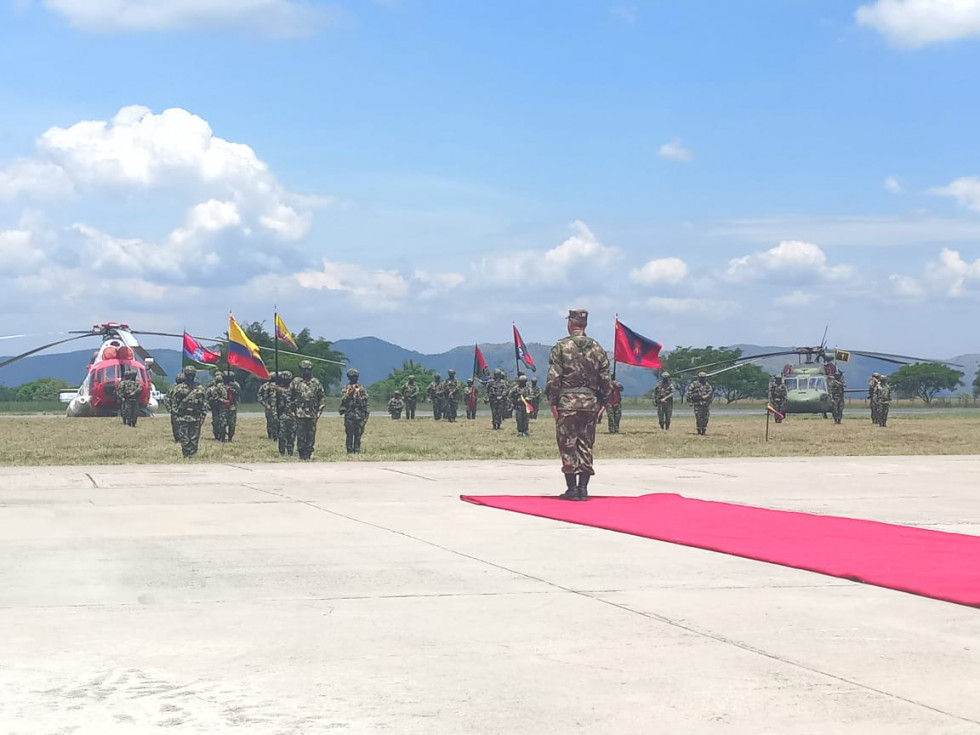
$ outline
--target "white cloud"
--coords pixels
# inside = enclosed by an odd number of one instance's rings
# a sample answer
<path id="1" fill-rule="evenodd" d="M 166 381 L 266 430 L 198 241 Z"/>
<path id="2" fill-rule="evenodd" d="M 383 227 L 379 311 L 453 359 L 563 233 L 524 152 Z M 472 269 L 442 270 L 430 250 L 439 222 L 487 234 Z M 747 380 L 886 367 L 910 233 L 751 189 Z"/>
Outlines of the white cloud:
<path id="1" fill-rule="evenodd" d="M 35 240 L 32 232 L 26 229 L 12 229 L 10 230 L 0 230 L 0 261 L 3 265 L 4 272 L 9 275 L 15 274 L 28 273 L 36 269 L 46 261 L 46 257 L 42 249 Z"/>
<path id="2" fill-rule="evenodd" d="M 932 43 L 980 36 L 980 0 L 877 0 L 871 4 L 860 6 L 855 13 L 856 23 L 878 31 L 896 45 L 909 48 L 918 48 Z"/>
<path id="3" fill-rule="evenodd" d="M 889 176 L 884 181 L 884 186 L 887 191 L 891 193 L 898 194 L 903 192 L 903 188 L 901 182 L 895 177 Z"/>
<path id="4" fill-rule="evenodd" d="M 395 270 L 370 270 L 351 264 L 335 262 L 324 260 L 322 270 L 296 273 L 293 279 L 304 289 L 340 292 L 349 296 L 357 306 L 368 311 L 385 311 L 393 309 L 410 294 L 409 282 Z"/>
<path id="5" fill-rule="evenodd" d="M 926 277 L 933 286 L 943 290 L 948 296 L 959 297 L 964 295 L 966 291 L 980 289 L 980 258 L 970 263 L 964 260 L 958 251 L 943 248 L 937 261 L 930 263 L 926 266 Z"/>
<path id="6" fill-rule="evenodd" d="M 273 37 L 307 36 L 341 17 L 339 9 L 306 0 L 43 0 L 48 9 L 65 17 L 72 26 L 89 32 L 112 33 L 139 31 L 177 31 L 228 30 L 245 31 Z"/>
<path id="7" fill-rule="evenodd" d="M 416 293 L 419 299 L 432 299 L 454 289 L 466 281 L 462 274 L 453 272 L 441 273 L 433 273 L 421 270 L 415 270 L 411 278 L 422 288 Z"/>
<path id="8" fill-rule="evenodd" d="M 662 145 L 658 152 L 659 157 L 669 160 L 680 162 L 689 162 L 693 160 L 693 152 L 682 145 L 679 139 L 675 139 Z"/>
<path id="9" fill-rule="evenodd" d="M 892 274 L 889 279 L 893 293 L 897 296 L 905 298 L 917 298 L 924 295 L 925 291 L 916 278 L 902 275 Z"/>
<path id="10" fill-rule="evenodd" d="M 962 177 L 955 180 L 945 187 L 937 187 L 930 189 L 930 193 L 954 198 L 960 205 L 965 206 L 974 211 L 980 212 L 980 178 L 972 177 Z"/>
<path id="11" fill-rule="evenodd" d="M 684 280 L 688 273 L 688 267 L 684 261 L 675 257 L 657 259 L 649 261 L 640 268 L 631 270 L 629 278 L 632 282 L 645 285 L 660 284 L 675 284 Z"/>
<path id="12" fill-rule="evenodd" d="M 542 279 L 563 280 L 573 268 L 587 267 L 593 269 L 607 267 L 617 260 L 620 254 L 618 248 L 602 245 L 584 222 L 575 219 L 570 225 L 574 233 L 560 244 L 544 252 L 528 250 L 501 254 L 483 258 L 478 265 L 478 270 L 490 281 L 503 285 L 522 285 L 533 282 L 538 282 Z"/>
<path id="13" fill-rule="evenodd" d="M 735 303 L 730 301 L 694 298 L 683 298 L 653 297 L 647 300 L 647 305 L 654 311 L 682 315 L 680 314 L 697 315 L 718 318 L 727 317 L 738 311 L 740 307 Z"/>
<path id="14" fill-rule="evenodd" d="M 789 293 L 779 296 L 773 300 L 774 306 L 786 308 L 801 308 L 810 305 L 814 300 L 814 294 L 797 289 Z"/>
<path id="15" fill-rule="evenodd" d="M 850 266 L 828 266 L 826 256 L 820 247 L 808 242 L 790 240 L 780 242 L 777 246 L 766 251 L 731 259 L 724 273 L 726 279 L 733 282 L 745 282 L 757 280 L 769 280 L 779 282 L 799 282 L 844 280 L 853 276 Z"/>
<path id="16" fill-rule="evenodd" d="M 21 193 L 40 198 L 57 198 L 70 195 L 74 189 L 72 182 L 61 167 L 51 163 L 29 159 L 19 159 L 0 171 L 0 201 L 14 198 Z"/>

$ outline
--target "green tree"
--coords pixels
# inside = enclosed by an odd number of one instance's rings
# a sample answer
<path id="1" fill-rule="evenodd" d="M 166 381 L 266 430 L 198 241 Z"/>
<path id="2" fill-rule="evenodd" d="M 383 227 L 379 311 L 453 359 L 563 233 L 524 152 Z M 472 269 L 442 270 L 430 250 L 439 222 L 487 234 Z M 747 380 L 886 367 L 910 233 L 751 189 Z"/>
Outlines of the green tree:
<path id="1" fill-rule="evenodd" d="M 162 393 L 166 393 L 172 385 L 166 377 L 153 375 L 151 378 L 151 382 L 154 388 L 155 388 Z"/>
<path id="2" fill-rule="evenodd" d="M 980 369 L 978 369 L 972 385 L 973 393 L 973 398 L 980 398 Z"/>
<path id="3" fill-rule="evenodd" d="M 670 372 L 672 381 L 682 397 L 689 386 L 696 378 L 696 374 L 701 368 L 709 372 L 719 370 L 732 365 L 741 354 L 741 349 L 715 348 L 710 345 L 704 348 L 678 347 L 662 358 L 662 369 Z M 725 372 L 709 378 L 717 394 L 726 396 L 726 391 L 722 386 L 726 384 Z M 731 384 L 738 384 L 738 379 L 731 379 Z M 736 372 L 743 368 L 736 368 Z"/>
<path id="4" fill-rule="evenodd" d="M 736 401 L 747 398 L 763 398 L 767 397 L 770 376 L 757 365 L 743 364 L 738 367 L 719 374 L 710 379 L 716 392 L 725 398 L 726 404 L 730 404 Z"/>
<path id="5" fill-rule="evenodd" d="M 17 400 L 17 390 L 2 384 L 0 384 L 0 402 L 11 402 Z"/>
<path id="6" fill-rule="evenodd" d="M 921 398 L 926 404 L 930 403 L 939 392 L 945 390 L 953 390 L 960 385 L 964 373 L 937 363 L 915 363 L 904 365 L 889 376 L 889 381 L 900 398 Z"/>
<path id="7" fill-rule="evenodd" d="M 41 378 L 32 382 L 20 386 L 16 391 L 17 401 L 58 401 L 60 391 L 64 390 L 73 389 L 74 387 L 65 381 L 57 378 Z"/>
<path id="8" fill-rule="evenodd" d="M 436 374 L 436 370 L 423 367 L 420 363 L 405 359 L 401 368 L 393 369 L 386 378 L 369 386 L 368 391 L 373 398 L 380 399 L 386 402 L 391 397 L 395 390 L 399 390 L 407 381 L 408 375 L 414 375 L 416 383 L 419 387 L 419 396 L 424 400 L 427 389 Z"/>

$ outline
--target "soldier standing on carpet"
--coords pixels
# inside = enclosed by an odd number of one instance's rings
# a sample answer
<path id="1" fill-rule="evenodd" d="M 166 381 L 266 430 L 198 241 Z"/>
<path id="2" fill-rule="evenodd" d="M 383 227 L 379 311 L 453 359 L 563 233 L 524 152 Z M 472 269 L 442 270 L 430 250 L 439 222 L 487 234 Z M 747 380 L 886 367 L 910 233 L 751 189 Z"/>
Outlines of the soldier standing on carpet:
<path id="1" fill-rule="evenodd" d="M 567 325 L 569 336 L 559 340 L 551 350 L 545 392 L 549 400 L 556 423 L 556 437 L 566 483 L 566 490 L 560 497 L 569 500 L 586 500 L 588 496 L 588 484 L 593 473 L 593 450 L 598 414 L 613 391 L 607 354 L 598 342 L 585 335 L 589 312 L 583 309 L 569 310 Z"/>

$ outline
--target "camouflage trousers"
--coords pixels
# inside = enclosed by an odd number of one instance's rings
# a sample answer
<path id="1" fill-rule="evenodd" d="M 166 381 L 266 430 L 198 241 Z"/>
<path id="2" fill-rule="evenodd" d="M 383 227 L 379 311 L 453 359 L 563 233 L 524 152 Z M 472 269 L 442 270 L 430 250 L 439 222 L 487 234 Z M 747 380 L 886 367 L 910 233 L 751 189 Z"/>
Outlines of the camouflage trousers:
<path id="1" fill-rule="evenodd" d="M 389 412 L 392 419 L 396 420 L 401 419 L 402 409 L 390 409 Z"/>
<path id="2" fill-rule="evenodd" d="M 440 398 L 435 398 L 432 402 L 432 406 L 433 416 L 435 421 L 441 420 L 444 416 L 445 411 L 445 407 L 443 402 Z"/>
<path id="3" fill-rule="evenodd" d="M 709 421 L 710 409 L 708 405 L 703 405 L 695 404 L 693 408 L 696 421 L 696 426 L 698 434 L 704 434 Z"/>
<path id="4" fill-rule="evenodd" d="M 136 399 L 123 401 L 120 411 L 120 415 L 123 423 L 130 426 L 135 427 L 137 423 L 138 411 L 138 405 Z"/>
<path id="5" fill-rule="evenodd" d="M 235 434 L 237 426 L 237 410 L 227 409 L 223 411 L 224 417 L 224 428 L 227 441 L 231 441 Z"/>
<path id="6" fill-rule="evenodd" d="M 490 403 L 492 419 L 492 425 L 493 429 L 500 429 L 503 418 L 506 416 L 506 407 L 501 401 L 491 401 Z"/>
<path id="7" fill-rule="evenodd" d="M 361 439 L 366 423 L 366 419 L 344 415 L 344 422 L 346 437 L 346 449 L 348 453 L 359 453 L 361 450 Z"/>
<path id="8" fill-rule="evenodd" d="M 838 424 L 841 423 L 843 413 L 844 403 L 843 398 L 831 398 L 829 406 L 834 422 Z"/>
<path id="9" fill-rule="evenodd" d="M 297 435 L 296 420 L 288 415 L 284 415 L 279 418 L 279 424 L 276 432 L 276 436 L 278 440 L 278 447 L 280 455 L 287 455 L 292 457 Z"/>
<path id="10" fill-rule="evenodd" d="M 224 410 L 221 408 L 212 408 L 211 410 L 213 439 L 223 441 L 225 436 L 225 421 Z"/>
<path id="11" fill-rule="evenodd" d="M 457 418 L 458 406 L 458 401 L 447 400 L 444 405 L 444 418 L 451 422 L 455 422 Z"/>
<path id="12" fill-rule="evenodd" d="M 178 428 L 179 422 L 176 414 L 172 413 L 170 415 L 172 431 L 173 435 L 174 442 L 178 442 L 180 441 Z"/>
<path id="13" fill-rule="evenodd" d="M 781 414 L 785 414 L 785 400 L 772 400 L 770 402 L 774 409 Z M 783 419 L 777 416 L 774 416 L 775 423 L 781 423 Z"/>
<path id="14" fill-rule="evenodd" d="M 562 474 L 584 473 L 590 475 L 594 474 L 593 465 L 593 448 L 595 440 L 597 414 L 593 411 L 559 411 L 556 423 L 556 437 L 562 465 Z"/>
<path id="15" fill-rule="evenodd" d="M 887 423 L 889 411 L 889 403 L 880 403 L 878 409 L 878 420 L 877 422 L 880 427 L 885 427 Z"/>
<path id="16" fill-rule="evenodd" d="M 267 438 L 276 439 L 278 434 L 278 423 L 279 419 L 274 408 L 265 409 L 265 413 L 267 434 Z"/>
<path id="17" fill-rule="evenodd" d="M 415 419 L 415 415 L 417 400 L 416 398 L 404 398 L 405 406 L 405 419 Z"/>
<path id="18" fill-rule="evenodd" d="M 672 414 L 673 404 L 671 401 L 666 403 L 658 403 L 657 405 L 658 421 L 661 429 L 669 430 Z"/>
<path id="19" fill-rule="evenodd" d="M 532 409 L 534 409 L 530 415 L 531 420 L 535 420 L 538 418 L 540 405 L 540 398 L 531 400 Z"/>
<path id="20" fill-rule="evenodd" d="M 521 406 L 514 409 L 514 414 L 517 426 L 517 433 L 519 436 L 524 435 L 528 435 L 529 425 L 529 415 L 524 407 Z"/>
<path id="21" fill-rule="evenodd" d="M 315 446 L 317 422 L 317 418 L 296 418 L 296 439 L 297 449 L 300 459 L 310 459 Z"/>
<path id="22" fill-rule="evenodd" d="M 608 406 L 607 411 L 608 430 L 610 434 L 618 434 L 622 413 L 622 406 L 618 403 L 614 405 Z"/>
<path id="23" fill-rule="evenodd" d="M 870 404 L 871 419 L 873 424 L 879 424 L 880 410 L 880 404 L 876 399 L 871 399 Z"/>
<path id="24" fill-rule="evenodd" d="M 177 419 L 177 426 L 178 440 L 181 445 L 182 453 L 185 458 L 190 457 L 197 453 L 200 438 L 201 428 L 201 421 L 195 418 L 184 418 L 182 417 Z"/>

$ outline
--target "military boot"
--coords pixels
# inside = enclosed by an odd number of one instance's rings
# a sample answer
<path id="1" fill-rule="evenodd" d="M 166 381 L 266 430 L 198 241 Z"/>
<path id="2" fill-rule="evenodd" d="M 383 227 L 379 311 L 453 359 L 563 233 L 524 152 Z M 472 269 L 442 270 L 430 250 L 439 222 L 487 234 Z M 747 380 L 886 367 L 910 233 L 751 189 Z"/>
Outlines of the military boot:
<path id="1" fill-rule="evenodd" d="M 577 500 L 582 501 L 586 501 L 588 498 L 588 486 L 591 476 L 590 474 L 585 473 L 581 473 L 578 475 L 577 494 Z"/>
<path id="2" fill-rule="evenodd" d="M 576 481 L 576 474 L 566 474 L 565 477 L 567 487 L 566 492 L 560 495 L 559 498 L 567 500 L 578 500 L 578 495 Z"/>

